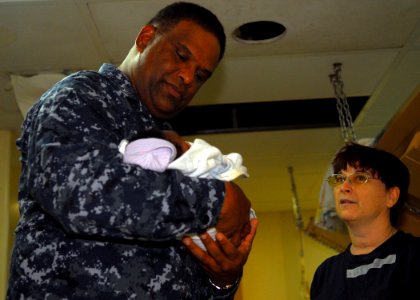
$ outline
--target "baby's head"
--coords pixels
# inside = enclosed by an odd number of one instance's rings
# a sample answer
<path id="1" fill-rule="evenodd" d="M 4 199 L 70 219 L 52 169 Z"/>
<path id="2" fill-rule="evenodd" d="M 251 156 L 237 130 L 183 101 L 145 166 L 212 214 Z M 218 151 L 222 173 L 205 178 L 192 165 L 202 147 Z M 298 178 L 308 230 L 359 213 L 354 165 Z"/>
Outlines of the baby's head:
<path id="1" fill-rule="evenodd" d="M 162 130 L 161 133 L 162 134 L 162 138 L 170 142 L 175 145 L 177 152 L 177 158 L 187 151 L 190 147 L 190 144 L 187 142 L 179 135 L 174 131 L 168 130 Z"/>
<path id="2" fill-rule="evenodd" d="M 170 142 L 175 146 L 177 153 L 176 158 L 177 158 L 183 154 L 183 153 L 189 149 L 190 145 L 190 144 L 186 142 L 183 138 L 174 131 L 172 130 L 161 130 L 152 128 L 144 131 L 139 132 L 138 134 L 134 135 L 127 139 L 129 143 L 130 142 L 139 139 L 152 138 L 156 138 L 163 139 Z"/>

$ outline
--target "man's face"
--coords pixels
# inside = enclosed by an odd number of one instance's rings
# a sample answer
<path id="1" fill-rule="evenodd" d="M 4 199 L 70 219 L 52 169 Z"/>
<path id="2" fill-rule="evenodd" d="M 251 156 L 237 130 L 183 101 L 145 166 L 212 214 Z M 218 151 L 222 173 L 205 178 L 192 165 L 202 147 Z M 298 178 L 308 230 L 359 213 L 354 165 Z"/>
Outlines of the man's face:
<path id="1" fill-rule="evenodd" d="M 201 86 L 211 75 L 218 64 L 220 48 L 217 38 L 198 25 L 190 21 L 181 21 L 173 28 L 166 32 L 160 32 L 158 28 L 148 25 L 144 27 L 137 38 L 136 42 L 138 53 L 137 63 L 131 74 L 131 79 L 140 98 L 154 117 L 165 120 L 173 117 L 187 106 Z"/>

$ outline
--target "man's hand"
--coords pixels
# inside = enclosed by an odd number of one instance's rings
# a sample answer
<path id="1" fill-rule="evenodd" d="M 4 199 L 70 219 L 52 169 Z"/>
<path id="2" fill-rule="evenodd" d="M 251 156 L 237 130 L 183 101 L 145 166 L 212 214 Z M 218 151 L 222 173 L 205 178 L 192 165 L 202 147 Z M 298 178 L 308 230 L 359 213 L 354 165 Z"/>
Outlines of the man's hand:
<path id="1" fill-rule="evenodd" d="M 237 248 L 225 235 L 219 232 L 216 235 L 216 242 L 206 233 L 205 233 L 200 236 L 203 243 L 207 247 L 207 252 L 204 251 L 194 243 L 190 237 L 183 237 L 183 243 L 199 261 L 212 281 L 216 284 L 220 286 L 231 284 L 238 280 L 242 273 L 244 264 L 245 264 L 249 255 L 256 232 L 258 222 L 257 219 L 249 220 L 249 210 L 248 213 L 248 222 L 250 226 L 250 231 L 241 241 Z"/>

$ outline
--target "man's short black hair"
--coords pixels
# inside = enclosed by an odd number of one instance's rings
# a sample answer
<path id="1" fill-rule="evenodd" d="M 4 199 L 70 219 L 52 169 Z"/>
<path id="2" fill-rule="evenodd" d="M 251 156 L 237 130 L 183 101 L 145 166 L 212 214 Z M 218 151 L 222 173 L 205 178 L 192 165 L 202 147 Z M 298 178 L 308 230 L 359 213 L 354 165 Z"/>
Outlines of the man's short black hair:
<path id="1" fill-rule="evenodd" d="M 386 151 L 372 147 L 365 146 L 355 143 L 346 143 L 336 154 L 332 162 L 333 172 L 338 173 L 342 170 L 346 170 L 348 166 L 365 171 L 369 171 L 374 177 L 379 179 L 385 184 L 386 188 L 397 187 L 400 189 L 400 195 L 396 204 L 391 208 L 390 213 L 391 224 L 395 225 L 401 210 L 408 197 L 408 190 L 410 179 L 409 170 L 402 161 L 392 154 Z"/>
<path id="2" fill-rule="evenodd" d="M 169 30 L 181 21 L 184 20 L 189 20 L 200 26 L 205 30 L 215 35 L 218 40 L 220 48 L 219 61 L 222 59 L 225 51 L 226 38 L 223 26 L 216 16 L 209 10 L 197 4 L 185 2 L 176 2 L 165 7 L 156 14 L 148 23 L 156 26 L 164 32 Z"/>

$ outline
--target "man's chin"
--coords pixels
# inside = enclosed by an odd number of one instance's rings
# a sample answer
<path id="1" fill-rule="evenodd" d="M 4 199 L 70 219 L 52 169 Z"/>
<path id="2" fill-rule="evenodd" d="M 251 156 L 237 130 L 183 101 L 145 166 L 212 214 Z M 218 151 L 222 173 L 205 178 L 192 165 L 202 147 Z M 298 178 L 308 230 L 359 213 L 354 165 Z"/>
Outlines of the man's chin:
<path id="1" fill-rule="evenodd" d="M 174 118 L 174 117 L 184 109 L 185 109 L 185 106 L 180 106 L 181 101 L 177 99 L 174 99 L 170 97 L 163 97 L 163 99 L 157 100 L 152 103 L 157 104 L 152 107 L 152 110 L 153 108 L 152 114 L 154 117 L 162 120 L 166 120 Z"/>
<path id="2" fill-rule="evenodd" d="M 156 112 L 152 115 L 156 118 L 162 120 L 169 120 L 175 117 L 179 112 L 180 111 L 168 110 L 170 111 L 164 110 L 157 110 L 159 111 L 154 111 Z"/>

